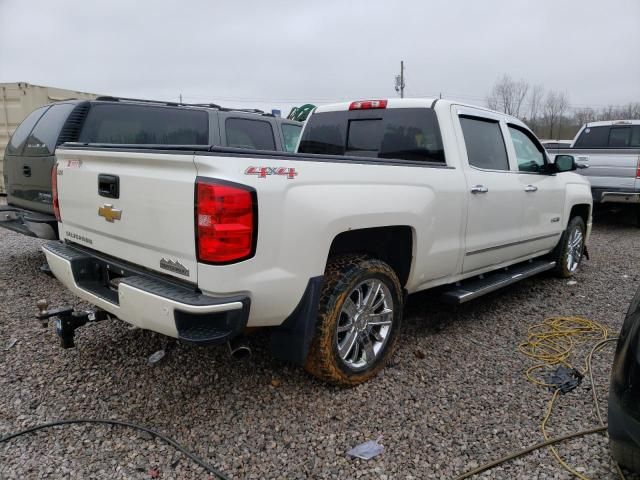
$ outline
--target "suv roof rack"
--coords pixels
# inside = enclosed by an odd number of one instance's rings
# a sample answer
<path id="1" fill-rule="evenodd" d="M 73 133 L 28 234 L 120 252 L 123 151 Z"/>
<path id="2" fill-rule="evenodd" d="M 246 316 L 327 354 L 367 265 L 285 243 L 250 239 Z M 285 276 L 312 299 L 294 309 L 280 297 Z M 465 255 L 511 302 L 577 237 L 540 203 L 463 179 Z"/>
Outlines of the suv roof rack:
<path id="1" fill-rule="evenodd" d="M 267 113 L 259 109 L 244 109 L 223 107 L 217 104 L 211 103 L 186 103 L 166 101 L 142 99 L 124 97 L 108 96 L 99 96 L 94 100 L 101 101 L 111 101 L 118 102 L 120 101 L 138 103 L 144 103 L 169 106 L 203 107 L 216 109 L 221 111 L 230 112 L 236 112 L 251 113 L 266 116 L 274 117 L 273 113 Z"/>
<path id="2" fill-rule="evenodd" d="M 174 102 L 153 100 L 132 98 L 123 97 L 107 96 L 99 96 L 94 100 L 101 101 L 112 101 L 116 102 L 123 101 L 127 102 L 146 103 L 163 105 L 172 106 L 176 106 L 185 105 L 187 104 L 182 104 L 178 102 Z"/>

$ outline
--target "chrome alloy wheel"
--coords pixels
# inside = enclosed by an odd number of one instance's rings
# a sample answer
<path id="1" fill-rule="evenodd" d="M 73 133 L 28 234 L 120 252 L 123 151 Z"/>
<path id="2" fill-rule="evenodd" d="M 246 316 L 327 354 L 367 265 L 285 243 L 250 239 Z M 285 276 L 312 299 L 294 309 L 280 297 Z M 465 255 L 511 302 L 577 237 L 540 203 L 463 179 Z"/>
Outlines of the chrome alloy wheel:
<path id="1" fill-rule="evenodd" d="M 343 304 L 338 321 L 336 339 L 338 355 L 344 364 L 351 370 L 362 370 L 372 365 L 383 351 L 391 332 L 394 310 L 393 298 L 388 288 L 381 280 L 371 279 L 362 282 L 351 291 Z"/>
<path id="2" fill-rule="evenodd" d="M 566 264 L 568 271 L 572 273 L 576 271 L 581 259 L 583 251 L 583 234 L 581 228 L 575 228 L 569 237 L 567 255 L 566 260 Z"/>

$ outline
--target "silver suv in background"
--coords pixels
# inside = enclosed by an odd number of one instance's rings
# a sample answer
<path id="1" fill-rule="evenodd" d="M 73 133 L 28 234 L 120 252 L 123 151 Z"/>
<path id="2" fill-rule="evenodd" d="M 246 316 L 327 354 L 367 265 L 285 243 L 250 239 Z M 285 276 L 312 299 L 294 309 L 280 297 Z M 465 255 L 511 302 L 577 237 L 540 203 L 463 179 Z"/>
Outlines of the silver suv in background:
<path id="1" fill-rule="evenodd" d="M 612 204 L 633 205 L 640 213 L 640 143 L 640 120 L 618 120 L 610 121 L 591 122 L 584 125 L 577 134 L 570 148 L 554 149 L 547 147 L 548 152 L 556 154 L 568 154 L 573 155 L 577 163 L 588 168 L 580 169 L 579 173 L 587 177 L 591 184 L 594 204 Z"/>
<path id="2" fill-rule="evenodd" d="M 224 108 L 213 104 L 192 105 L 111 97 L 100 97 L 95 100 L 73 100 L 58 102 L 40 107 L 27 116 L 14 132 L 6 148 L 4 159 L 4 180 L 7 192 L 7 206 L 0 206 L 0 226 L 26 235 L 49 239 L 58 238 L 57 225 L 53 212 L 51 178 L 56 146 L 66 142 L 148 145 L 179 145 L 188 150 L 190 146 L 211 145 L 234 148 L 292 152 L 296 146 L 303 123 L 276 117 L 258 110 L 240 110 Z"/>

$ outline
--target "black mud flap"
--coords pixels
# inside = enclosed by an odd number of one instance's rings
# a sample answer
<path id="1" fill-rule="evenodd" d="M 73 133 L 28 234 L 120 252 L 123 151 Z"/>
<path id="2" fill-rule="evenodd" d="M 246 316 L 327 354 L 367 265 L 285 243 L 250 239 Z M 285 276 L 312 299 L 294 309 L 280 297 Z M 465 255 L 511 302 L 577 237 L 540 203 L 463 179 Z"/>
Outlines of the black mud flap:
<path id="1" fill-rule="evenodd" d="M 271 332 L 271 347 L 273 355 L 281 360 L 302 366 L 306 359 L 311 341 L 315 333 L 316 320 L 323 281 L 323 276 L 310 278 L 301 300 L 292 313 L 281 325 Z"/>

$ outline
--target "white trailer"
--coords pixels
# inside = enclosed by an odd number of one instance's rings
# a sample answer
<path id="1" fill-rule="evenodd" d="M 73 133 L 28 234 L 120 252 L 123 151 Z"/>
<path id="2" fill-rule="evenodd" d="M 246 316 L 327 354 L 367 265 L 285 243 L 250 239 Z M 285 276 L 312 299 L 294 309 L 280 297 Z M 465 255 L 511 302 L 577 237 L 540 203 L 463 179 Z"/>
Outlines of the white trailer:
<path id="1" fill-rule="evenodd" d="M 0 194 L 6 194 L 4 183 L 3 164 L 4 150 L 13 132 L 29 113 L 41 106 L 57 101 L 66 100 L 75 98 L 82 99 L 93 99 L 100 95 L 57 88 L 28 84 L 24 82 L 15 82 L 13 83 L 0 83 Z"/>

